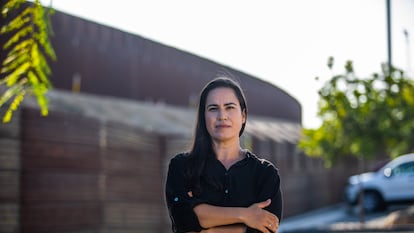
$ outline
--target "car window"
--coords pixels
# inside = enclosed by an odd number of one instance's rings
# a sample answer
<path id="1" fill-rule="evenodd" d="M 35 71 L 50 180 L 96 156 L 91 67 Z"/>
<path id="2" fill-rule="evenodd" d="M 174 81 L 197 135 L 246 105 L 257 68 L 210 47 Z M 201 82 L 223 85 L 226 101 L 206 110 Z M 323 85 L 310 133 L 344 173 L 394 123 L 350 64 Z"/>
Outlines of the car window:
<path id="1" fill-rule="evenodd" d="M 394 174 L 392 175 L 398 176 L 403 175 L 414 174 L 414 161 L 412 162 L 408 162 L 400 165 L 394 168 L 392 172 Z"/>

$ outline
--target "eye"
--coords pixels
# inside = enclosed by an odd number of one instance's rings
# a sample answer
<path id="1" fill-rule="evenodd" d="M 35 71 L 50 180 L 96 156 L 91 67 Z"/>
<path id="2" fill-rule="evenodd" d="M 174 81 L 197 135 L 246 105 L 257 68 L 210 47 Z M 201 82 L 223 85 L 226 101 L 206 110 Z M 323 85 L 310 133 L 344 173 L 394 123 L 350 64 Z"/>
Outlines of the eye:
<path id="1" fill-rule="evenodd" d="M 226 108 L 227 109 L 231 110 L 236 108 L 236 106 L 234 105 L 230 105 L 226 106 Z"/>
<path id="2" fill-rule="evenodd" d="M 213 106 L 211 106 L 206 109 L 209 111 L 216 111 L 217 109 L 217 107 Z"/>

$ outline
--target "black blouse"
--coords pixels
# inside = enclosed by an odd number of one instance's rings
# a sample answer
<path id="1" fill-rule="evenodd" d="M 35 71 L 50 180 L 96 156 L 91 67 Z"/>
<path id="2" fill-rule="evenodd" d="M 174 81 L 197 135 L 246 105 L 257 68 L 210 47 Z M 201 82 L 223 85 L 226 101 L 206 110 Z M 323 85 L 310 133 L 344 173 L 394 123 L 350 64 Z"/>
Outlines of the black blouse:
<path id="1" fill-rule="evenodd" d="M 282 195 L 280 185 L 280 177 L 277 168 L 270 162 L 264 159 L 259 158 L 250 152 L 247 152 L 245 158 L 231 166 L 228 170 L 224 167 L 220 161 L 216 159 L 207 163 L 205 171 L 202 174 L 200 182 L 201 190 L 201 195 L 190 197 L 187 192 L 193 191 L 189 188 L 186 176 L 186 167 L 187 155 L 183 153 L 177 155 L 170 160 L 169 168 L 165 188 L 166 200 L 172 224 L 172 228 L 173 232 L 201 231 L 202 230 L 197 217 L 193 209 L 196 205 L 204 203 L 216 206 L 229 207 L 247 207 L 255 203 L 261 202 L 271 198 L 271 204 L 263 209 L 274 213 L 281 221 L 282 211 Z M 247 228 L 246 232 L 261 232 L 250 228 Z"/>

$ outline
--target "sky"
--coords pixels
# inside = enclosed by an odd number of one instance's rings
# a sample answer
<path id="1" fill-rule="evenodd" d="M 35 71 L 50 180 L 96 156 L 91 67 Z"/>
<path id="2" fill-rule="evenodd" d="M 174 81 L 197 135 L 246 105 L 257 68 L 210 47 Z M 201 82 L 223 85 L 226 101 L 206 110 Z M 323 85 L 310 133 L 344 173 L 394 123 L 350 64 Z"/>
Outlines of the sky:
<path id="1" fill-rule="evenodd" d="M 43 0 L 42 4 L 50 5 L 57 10 L 144 37 L 151 40 L 200 56 L 241 71 L 273 84 L 285 91 L 300 102 L 302 109 L 302 123 L 305 128 L 317 128 L 322 123 L 317 116 L 318 104 L 318 89 L 334 74 L 342 74 L 346 60 L 353 60 L 356 76 L 363 78 L 381 70 L 381 63 L 387 62 L 388 53 L 387 46 L 386 0 L 259 0 L 255 1 L 239 0 L 211 0 L 207 1 L 187 0 L 117 0 L 55 0 L 51 1 Z M 392 0 L 391 4 L 392 60 L 393 65 L 406 71 L 412 78 L 414 71 L 414 0 Z M 327 61 L 330 56 L 335 57 L 335 65 L 332 72 L 327 67 Z"/>

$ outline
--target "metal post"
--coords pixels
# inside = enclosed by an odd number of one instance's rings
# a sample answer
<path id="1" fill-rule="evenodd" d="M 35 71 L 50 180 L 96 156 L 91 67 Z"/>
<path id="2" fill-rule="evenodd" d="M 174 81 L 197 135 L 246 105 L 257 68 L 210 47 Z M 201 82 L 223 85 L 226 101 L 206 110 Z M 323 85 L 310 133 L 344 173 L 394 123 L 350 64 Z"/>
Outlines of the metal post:
<path id="1" fill-rule="evenodd" d="M 410 50 L 409 35 L 409 31 L 408 33 L 407 29 L 404 29 L 403 33 L 404 33 L 406 44 L 406 52 L 407 66 L 406 70 L 407 76 L 411 76 L 411 61 Z"/>
<path id="2" fill-rule="evenodd" d="M 388 61 L 389 75 L 391 75 L 392 69 L 392 48 L 391 29 L 391 0 L 386 0 L 386 4 L 387 22 L 387 32 L 388 50 Z"/>

